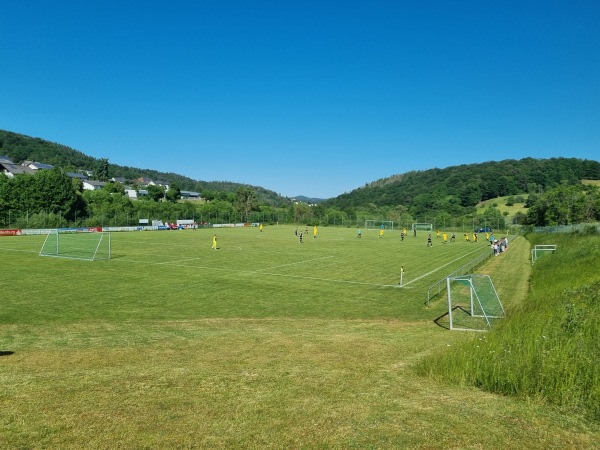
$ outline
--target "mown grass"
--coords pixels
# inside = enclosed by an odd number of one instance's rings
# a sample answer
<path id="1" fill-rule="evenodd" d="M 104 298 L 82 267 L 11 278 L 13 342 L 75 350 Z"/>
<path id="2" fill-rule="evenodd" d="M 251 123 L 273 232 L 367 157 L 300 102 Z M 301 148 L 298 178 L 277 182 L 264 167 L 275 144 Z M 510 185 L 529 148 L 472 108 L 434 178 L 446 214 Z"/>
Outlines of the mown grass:
<path id="1" fill-rule="evenodd" d="M 450 380 L 481 387 L 491 392 L 514 395 L 527 399 L 541 399 L 568 409 L 582 411 L 593 420 L 600 420 L 600 369 L 596 360 L 600 352 L 600 273 L 598 269 L 600 261 L 600 237 L 595 235 L 539 234 L 528 237 L 533 244 L 558 244 L 557 252 L 539 259 L 533 268 L 530 291 L 525 301 L 513 308 L 512 317 L 491 333 L 477 337 L 459 346 L 447 356 L 420 361 L 419 372 L 432 374 L 438 379 Z"/>
<path id="2" fill-rule="evenodd" d="M 515 203 L 509 207 L 506 203 L 509 197 L 517 197 L 513 195 L 514 196 L 508 196 L 500 197 L 480 202 L 477 206 L 477 215 L 485 215 L 488 207 L 495 205 L 498 210 L 503 214 L 508 213 L 507 217 L 512 218 L 517 212 L 526 213 L 528 208 L 525 208 L 525 203 Z M 526 200 L 529 194 L 522 194 L 521 196 Z"/>
<path id="3" fill-rule="evenodd" d="M 443 300 L 425 307 L 427 287 L 481 252 L 489 251 L 486 245 L 461 242 L 425 247 L 425 234 L 400 241 L 399 233 L 388 232 L 382 240 L 368 231 L 359 241 L 352 229 L 320 228 L 318 239 L 306 238 L 302 245 L 293 236 L 293 227 L 217 230 L 220 250 L 210 251 L 212 230 L 147 233 L 113 234 L 113 260 L 93 262 L 40 257 L 41 237 L 9 237 L 0 239 L 0 261 L 4 274 L 0 312 L 0 408 L 0 448 L 521 448 L 593 448 L 600 434 L 596 424 L 541 402 L 527 402 L 418 376 L 411 367 L 438 349 L 452 349 L 471 337 L 436 327 L 432 320 L 444 311 Z M 528 243 L 519 237 L 504 256 L 493 259 L 492 276 L 504 301 L 528 273 Z M 398 288 L 399 265 L 405 265 L 404 288 Z"/>

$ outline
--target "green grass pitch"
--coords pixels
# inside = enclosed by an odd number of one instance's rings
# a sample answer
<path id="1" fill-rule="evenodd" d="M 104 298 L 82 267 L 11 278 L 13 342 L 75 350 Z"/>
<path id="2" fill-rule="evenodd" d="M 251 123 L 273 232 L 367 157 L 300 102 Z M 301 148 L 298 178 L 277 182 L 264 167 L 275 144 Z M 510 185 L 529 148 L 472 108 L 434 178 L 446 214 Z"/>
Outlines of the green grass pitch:
<path id="1" fill-rule="evenodd" d="M 263 233 L 254 227 L 151 232 L 112 233 L 112 260 L 90 261 L 38 257 L 43 236 L 0 237 L 0 261 L 3 271 L 0 313 L 0 426 L 0 448 L 474 448 L 506 448 L 586 444 L 589 434 L 581 436 L 544 405 L 524 405 L 512 399 L 439 383 L 416 375 L 409 367 L 424 355 L 472 337 L 442 329 L 432 322 L 446 307 L 444 297 L 425 307 L 427 287 L 488 249 L 486 243 L 443 243 L 434 236 L 432 248 L 426 246 L 426 232 L 400 240 L 400 232 L 364 231 L 360 240 L 355 229 L 320 227 L 315 240 L 310 229 L 300 244 L 292 226 L 265 226 Z M 506 257 L 521 255 L 528 269 L 528 248 L 519 254 L 517 242 Z M 210 249 L 216 231 L 219 250 Z M 401 265 L 404 269 L 403 287 L 399 287 Z"/>

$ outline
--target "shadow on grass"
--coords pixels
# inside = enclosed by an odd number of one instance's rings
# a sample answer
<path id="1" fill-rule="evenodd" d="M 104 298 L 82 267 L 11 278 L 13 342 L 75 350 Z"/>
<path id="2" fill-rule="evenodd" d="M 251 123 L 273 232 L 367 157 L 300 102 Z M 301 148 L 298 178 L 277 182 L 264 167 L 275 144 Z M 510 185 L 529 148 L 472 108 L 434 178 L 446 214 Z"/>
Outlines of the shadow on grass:
<path id="1" fill-rule="evenodd" d="M 448 317 L 449 313 L 447 312 L 433 320 L 434 323 L 442 328 L 450 330 L 449 324 L 449 320 L 448 323 L 439 322 L 444 318 Z M 459 305 L 458 305 L 454 307 L 453 306 L 452 311 L 459 309 L 468 314 L 469 315 L 471 315 L 470 312 Z"/>
<path id="2" fill-rule="evenodd" d="M 0 351 L 0 357 L 3 356 L 9 356 L 14 354 L 14 352 L 12 351 Z"/>

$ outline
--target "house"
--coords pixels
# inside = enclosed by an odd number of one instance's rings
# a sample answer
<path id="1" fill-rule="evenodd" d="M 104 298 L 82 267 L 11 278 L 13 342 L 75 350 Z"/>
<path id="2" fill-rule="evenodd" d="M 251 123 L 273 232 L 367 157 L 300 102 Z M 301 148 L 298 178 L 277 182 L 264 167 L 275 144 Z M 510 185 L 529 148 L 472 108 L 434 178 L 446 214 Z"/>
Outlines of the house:
<path id="1" fill-rule="evenodd" d="M 72 178 L 80 179 L 82 181 L 86 180 L 87 178 L 85 175 L 77 173 L 70 172 L 66 172 L 66 175 Z"/>
<path id="2" fill-rule="evenodd" d="M 125 193 L 131 201 L 132 200 L 137 200 L 141 197 L 146 196 L 148 195 L 148 191 L 143 189 L 137 189 L 139 190 L 133 189 L 125 189 Z"/>
<path id="3" fill-rule="evenodd" d="M 138 199 L 137 192 L 135 189 L 125 189 L 125 193 L 131 201 L 132 200 L 136 200 Z"/>
<path id="4" fill-rule="evenodd" d="M 110 181 L 119 183 L 124 184 L 126 183 L 126 179 L 123 177 L 114 177 L 110 179 L 112 180 Z"/>
<path id="5" fill-rule="evenodd" d="M 146 186 L 154 182 L 150 179 L 145 177 L 140 177 L 135 180 L 139 186 Z"/>
<path id="6" fill-rule="evenodd" d="M 16 175 L 25 173 L 26 174 L 34 174 L 35 170 L 29 168 L 29 167 L 18 165 L 8 158 L 4 156 L 0 156 L 0 172 L 4 173 L 7 176 L 12 178 Z"/>
<path id="7" fill-rule="evenodd" d="M 94 180 L 83 180 L 83 189 L 86 190 L 97 190 L 102 189 L 105 185 L 107 183 L 103 182 Z"/>
<path id="8" fill-rule="evenodd" d="M 32 162 L 26 161 L 21 165 L 25 165 L 28 167 L 33 170 L 49 170 L 54 168 L 54 166 L 49 164 L 39 163 L 41 162 Z M 29 164 L 24 164 L 27 163 Z"/>
<path id="9" fill-rule="evenodd" d="M 182 200 L 183 199 L 196 200 L 200 200 L 201 198 L 201 193 L 192 191 L 182 191 L 184 190 L 180 191 Z"/>

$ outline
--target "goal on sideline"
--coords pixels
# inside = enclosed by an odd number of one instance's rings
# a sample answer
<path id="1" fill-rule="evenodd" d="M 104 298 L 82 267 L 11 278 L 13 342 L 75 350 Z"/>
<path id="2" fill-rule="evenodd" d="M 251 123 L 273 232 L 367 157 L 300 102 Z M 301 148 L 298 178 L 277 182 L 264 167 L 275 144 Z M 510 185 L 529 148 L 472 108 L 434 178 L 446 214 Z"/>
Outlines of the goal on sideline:
<path id="1" fill-rule="evenodd" d="M 383 225 L 385 230 L 393 230 L 394 228 L 394 223 L 393 221 L 371 220 L 365 220 L 365 229 L 370 230 L 377 229 L 381 229 Z"/>
<path id="2" fill-rule="evenodd" d="M 461 276 L 447 278 L 448 311 L 449 325 L 450 330 L 481 331 L 485 331 L 493 325 L 494 320 L 504 318 L 505 312 L 491 279 L 488 275 L 470 274 Z"/>
<path id="3" fill-rule="evenodd" d="M 531 251 L 531 261 L 532 265 L 542 256 L 546 254 L 553 253 L 556 251 L 557 246 L 554 244 L 550 244 L 546 245 L 535 245 L 533 249 Z"/>
<path id="4" fill-rule="evenodd" d="M 431 223 L 413 223 L 411 229 L 414 230 L 432 231 L 433 229 L 433 224 Z"/>
<path id="5" fill-rule="evenodd" d="M 111 255 L 111 237 L 110 233 L 82 230 L 52 230 L 46 237 L 39 254 L 41 256 L 48 256 L 87 260 L 103 260 L 110 259 Z"/>

